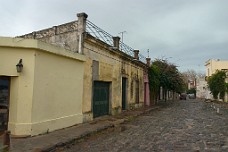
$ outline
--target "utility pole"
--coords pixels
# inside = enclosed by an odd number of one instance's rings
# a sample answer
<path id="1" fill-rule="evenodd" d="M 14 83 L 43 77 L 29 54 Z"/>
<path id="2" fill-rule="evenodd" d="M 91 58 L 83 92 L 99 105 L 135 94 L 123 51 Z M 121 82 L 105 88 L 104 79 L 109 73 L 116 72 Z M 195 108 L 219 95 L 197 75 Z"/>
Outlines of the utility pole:
<path id="1" fill-rule="evenodd" d="M 121 46 L 121 51 L 123 48 L 123 34 L 127 32 L 125 31 L 123 31 L 117 34 L 121 34 L 121 43 L 122 41 Z"/>

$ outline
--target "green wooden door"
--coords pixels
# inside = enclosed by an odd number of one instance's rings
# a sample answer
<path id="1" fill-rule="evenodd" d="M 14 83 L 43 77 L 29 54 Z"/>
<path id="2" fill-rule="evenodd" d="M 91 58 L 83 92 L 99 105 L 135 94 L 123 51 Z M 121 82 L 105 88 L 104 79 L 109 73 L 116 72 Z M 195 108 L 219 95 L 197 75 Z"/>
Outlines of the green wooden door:
<path id="1" fill-rule="evenodd" d="M 97 117 L 105 115 L 108 115 L 109 113 L 109 83 L 105 82 L 94 81 L 96 82 L 94 82 L 93 97 L 93 116 L 94 118 Z"/>

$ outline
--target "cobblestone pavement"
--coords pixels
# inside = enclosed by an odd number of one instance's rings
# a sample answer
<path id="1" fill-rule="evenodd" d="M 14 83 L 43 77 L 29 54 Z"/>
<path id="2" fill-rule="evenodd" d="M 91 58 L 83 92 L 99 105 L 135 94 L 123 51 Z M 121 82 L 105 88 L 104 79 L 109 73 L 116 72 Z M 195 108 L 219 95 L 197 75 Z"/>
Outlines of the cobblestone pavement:
<path id="1" fill-rule="evenodd" d="M 91 137 L 73 145 L 58 150 L 68 152 L 81 151 L 85 152 L 116 151 L 159 151 L 157 152 L 166 151 L 170 152 L 175 151 L 201 151 L 216 152 L 221 151 L 228 152 L 228 108 L 219 107 L 219 105 L 196 100 L 188 100 L 184 101 L 179 101 L 162 103 L 162 107 L 159 109 L 138 117 L 134 120 L 123 124 L 124 125 L 112 132 L 106 132 L 102 134 Z M 220 108 L 219 112 L 218 114 L 216 106 Z"/>

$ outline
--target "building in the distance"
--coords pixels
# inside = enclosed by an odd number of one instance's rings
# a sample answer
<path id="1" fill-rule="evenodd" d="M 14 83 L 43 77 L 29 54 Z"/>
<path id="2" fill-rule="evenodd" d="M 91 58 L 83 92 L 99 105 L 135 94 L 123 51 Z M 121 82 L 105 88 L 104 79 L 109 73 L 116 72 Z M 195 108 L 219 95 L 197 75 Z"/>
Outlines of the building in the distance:
<path id="1" fill-rule="evenodd" d="M 195 78 L 193 79 L 189 79 L 188 82 L 188 89 L 191 89 L 196 88 L 196 79 Z"/>
<path id="2" fill-rule="evenodd" d="M 207 82 L 206 82 L 204 77 L 198 77 L 196 80 L 196 97 L 200 99 L 205 99 L 206 98 L 207 90 Z"/>
<path id="3" fill-rule="evenodd" d="M 208 61 L 207 60 L 205 65 L 206 69 L 206 75 L 207 77 L 212 75 L 213 74 L 218 70 L 224 70 L 224 71 L 228 70 L 228 61 L 226 60 L 222 60 L 216 59 L 218 60 L 210 59 Z"/>
<path id="4" fill-rule="evenodd" d="M 205 68 L 206 66 L 206 78 L 211 76 L 215 73 L 216 73 L 217 70 L 222 70 L 227 72 L 228 70 L 228 62 L 227 60 L 223 60 L 217 59 L 218 60 L 212 59 L 208 59 L 210 60 L 206 61 Z M 206 97 L 208 99 L 213 99 L 213 97 L 208 88 L 207 86 L 207 90 Z M 225 95 L 225 101 L 227 101 L 228 100 L 227 97 L 227 92 Z M 227 79 L 226 77 L 226 82 L 228 82 L 228 79 L 227 81 L 228 77 Z"/>

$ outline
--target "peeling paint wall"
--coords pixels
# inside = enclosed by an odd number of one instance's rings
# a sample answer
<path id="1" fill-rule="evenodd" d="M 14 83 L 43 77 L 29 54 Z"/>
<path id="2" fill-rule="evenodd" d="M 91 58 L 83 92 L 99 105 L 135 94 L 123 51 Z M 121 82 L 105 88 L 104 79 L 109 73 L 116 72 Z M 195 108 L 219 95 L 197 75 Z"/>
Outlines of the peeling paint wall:
<path id="1" fill-rule="evenodd" d="M 116 114 L 121 112 L 122 104 L 122 77 L 127 78 L 127 105 L 126 105 L 128 109 L 135 108 L 142 106 L 144 102 L 144 71 L 144 67 L 136 62 L 131 60 L 123 57 L 121 53 L 110 50 L 107 45 L 103 43 L 98 40 L 97 41 L 92 38 L 88 36 L 85 40 L 84 47 L 84 54 L 87 58 L 85 65 L 84 84 L 83 93 L 84 91 L 83 100 L 83 113 L 91 116 L 91 117 L 87 116 L 84 120 L 85 121 L 92 119 L 92 104 L 93 81 L 102 81 L 111 83 L 110 94 L 110 114 Z M 139 97 L 139 101 L 136 100 L 137 95 L 136 85 L 138 81 L 139 93 L 138 91 Z"/>
<path id="2" fill-rule="evenodd" d="M 70 50 L 74 52 L 78 52 L 79 37 L 78 36 L 78 25 L 77 21 L 72 21 L 74 22 L 71 22 L 50 28 L 38 31 L 33 32 L 25 35 L 20 36 L 21 38 L 32 39 L 37 39 L 44 42 L 48 43 L 65 48 L 65 49 Z"/>

